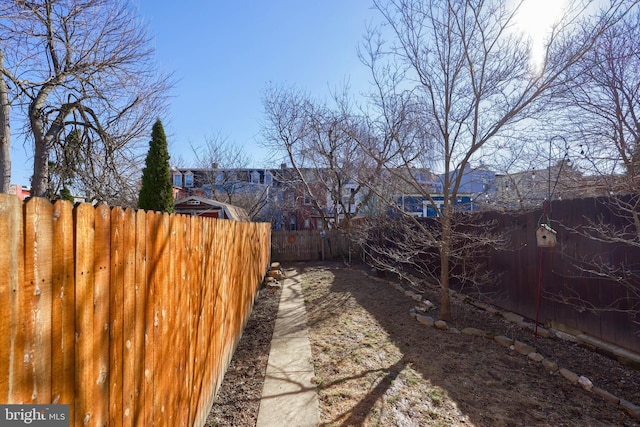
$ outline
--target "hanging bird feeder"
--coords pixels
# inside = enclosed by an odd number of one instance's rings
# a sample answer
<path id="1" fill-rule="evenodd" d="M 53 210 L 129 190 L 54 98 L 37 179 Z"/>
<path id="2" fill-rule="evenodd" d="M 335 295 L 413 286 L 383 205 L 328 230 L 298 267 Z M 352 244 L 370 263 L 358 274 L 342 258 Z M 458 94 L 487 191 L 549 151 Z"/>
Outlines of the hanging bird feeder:
<path id="1" fill-rule="evenodd" d="M 540 247 L 555 247 L 557 244 L 557 232 L 551 228 L 551 226 L 547 224 L 542 224 L 537 228 L 536 232 L 537 246 Z"/>

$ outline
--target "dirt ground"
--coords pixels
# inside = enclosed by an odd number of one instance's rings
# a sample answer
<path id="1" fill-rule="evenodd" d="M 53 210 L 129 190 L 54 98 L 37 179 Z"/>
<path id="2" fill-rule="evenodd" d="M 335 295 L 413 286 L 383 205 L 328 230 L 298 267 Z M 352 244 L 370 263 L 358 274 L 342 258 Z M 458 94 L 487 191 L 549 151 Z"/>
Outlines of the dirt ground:
<path id="1" fill-rule="evenodd" d="M 417 303 L 389 284 L 390 278 L 383 280 L 372 276 L 366 267 L 348 267 L 338 264 L 295 264 L 284 267 L 296 269 L 303 286 L 320 408 L 322 426 L 640 426 L 640 422 L 616 406 L 571 383 L 556 372 L 550 373 L 541 364 L 486 338 L 440 330 L 422 325 L 408 314 Z M 640 371 L 573 343 L 555 338 L 534 338 L 533 333 L 455 298 L 452 302 L 453 321 L 449 325 L 457 328 L 474 327 L 536 346 L 538 353 L 562 367 L 589 378 L 595 386 L 636 404 L 640 404 Z M 280 291 L 263 290 L 257 300 L 256 305 L 209 417 L 208 426 L 254 426 L 257 413 Z M 435 288 L 430 301 L 437 301 Z M 437 317 L 437 307 L 430 314 Z"/>

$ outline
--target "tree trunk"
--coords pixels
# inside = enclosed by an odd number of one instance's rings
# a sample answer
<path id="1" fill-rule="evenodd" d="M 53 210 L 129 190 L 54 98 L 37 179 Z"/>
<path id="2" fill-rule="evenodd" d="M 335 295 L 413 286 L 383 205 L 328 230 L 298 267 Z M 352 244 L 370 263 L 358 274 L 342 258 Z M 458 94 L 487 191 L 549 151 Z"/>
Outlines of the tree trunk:
<path id="1" fill-rule="evenodd" d="M 42 131 L 42 126 L 38 123 L 34 124 L 34 122 L 38 122 L 40 119 L 31 117 L 31 123 L 35 141 L 34 142 L 35 149 L 34 152 L 34 163 L 33 170 L 31 195 L 35 197 L 44 197 L 48 186 L 49 170 L 49 151 L 45 136 Z"/>
<path id="2" fill-rule="evenodd" d="M 35 197 L 45 197 L 49 184 L 49 153 L 52 142 L 59 134 L 62 128 L 62 124 L 66 114 L 73 110 L 71 104 L 66 104 L 61 107 L 56 117 L 52 122 L 48 130 L 45 129 L 42 119 L 43 114 L 42 107 L 47 98 L 48 94 L 53 90 L 54 86 L 50 85 L 42 89 L 30 106 L 29 111 L 29 117 L 32 133 L 34 137 L 34 166 L 33 170 L 31 195 Z"/>
<path id="3" fill-rule="evenodd" d="M 439 318 L 440 320 L 451 321 L 449 286 L 449 258 L 451 243 L 451 214 L 449 211 L 448 206 L 443 207 L 443 214 L 441 219 L 442 233 L 442 238 L 439 253 L 440 251 L 440 264 L 441 268 L 440 277 L 440 303 Z"/>
<path id="4" fill-rule="evenodd" d="M 10 106 L 8 98 L 8 92 L 5 77 L 0 71 L 0 193 L 9 193 L 11 185 L 11 156 L 10 149 L 11 145 L 10 132 Z M 4 54 L 0 49 L 0 70 L 4 70 Z"/>

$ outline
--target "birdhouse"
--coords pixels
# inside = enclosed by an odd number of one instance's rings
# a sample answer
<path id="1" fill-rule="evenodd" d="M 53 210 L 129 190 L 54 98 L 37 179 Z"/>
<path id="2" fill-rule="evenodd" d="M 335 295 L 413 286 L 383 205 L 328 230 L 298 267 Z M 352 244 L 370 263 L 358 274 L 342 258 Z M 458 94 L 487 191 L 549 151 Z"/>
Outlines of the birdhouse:
<path id="1" fill-rule="evenodd" d="M 555 247 L 557 244 L 557 232 L 550 227 L 550 226 L 546 224 L 542 224 L 536 231 L 537 247 Z"/>

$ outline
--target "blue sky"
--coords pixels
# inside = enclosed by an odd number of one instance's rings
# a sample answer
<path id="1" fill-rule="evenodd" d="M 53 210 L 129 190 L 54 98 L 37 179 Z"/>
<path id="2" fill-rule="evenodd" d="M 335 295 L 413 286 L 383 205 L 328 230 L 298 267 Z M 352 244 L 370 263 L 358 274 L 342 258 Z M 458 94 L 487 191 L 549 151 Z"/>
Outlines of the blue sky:
<path id="1" fill-rule="evenodd" d="M 170 144 L 172 157 L 182 156 L 186 164 L 194 157 L 189 145 L 202 145 L 206 136 L 218 135 L 243 148 L 252 159 L 252 166 L 263 166 L 270 153 L 260 146 L 261 122 L 265 120 L 261 99 L 268 83 L 292 85 L 318 96 L 327 96 L 330 89 L 348 80 L 354 88 L 365 86 L 368 79 L 367 71 L 357 57 L 356 50 L 368 22 L 377 17 L 370 7 L 370 2 L 362 0 L 334 0 L 314 1 L 286 0 L 254 1 L 243 0 L 233 1 L 190 0 L 178 4 L 173 0 L 139 0 L 141 17 L 149 23 L 161 68 L 175 73 L 177 83 L 171 102 L 170 116 L 163 120 Z"/>
<path id="2" fill-rule="evenodd" d="M 147 24 L 154 43 L 159 67 L 164 71 L 174 73 L 177 82 L 171 96 L 168 116 L 161 118 L 167 134 L 172 158 L 182 157 L 185 167 L 195 160 L 190 145 L 201 146 L 207 136 L 218 135 L 241 147 L 251 158 L 251 166 L 264 166 L 271 153 L 260 146 L 261 122 L 265 120 L 261 99 L 268 83 L 291 85 L 320 97 L 327 96 L 330 90 L 348 80 L 354 90 L 364 90 L 370 75 L 357 57 L 356 49 L 369 22 L 378 19 L 368 0 L 325 0 L 321 1 L 279 0 L 262 1 L 248 0 L 223 1 L 207 0 L 131 0 L 137 2 L 140 16 Z M 32 168 L 31 154 L 14 137 L 12 152 L 12 183 L 29 185 Z"/>

